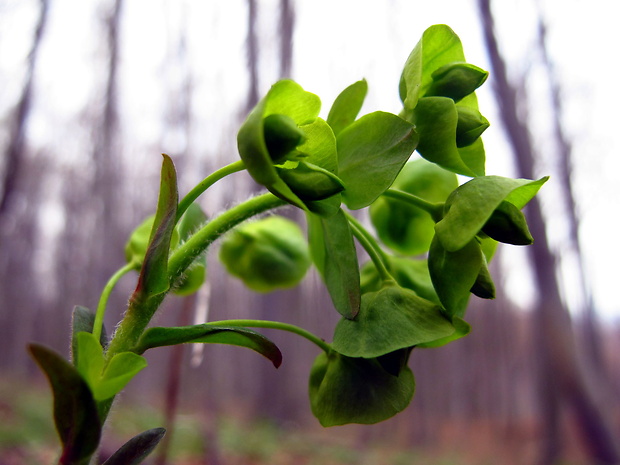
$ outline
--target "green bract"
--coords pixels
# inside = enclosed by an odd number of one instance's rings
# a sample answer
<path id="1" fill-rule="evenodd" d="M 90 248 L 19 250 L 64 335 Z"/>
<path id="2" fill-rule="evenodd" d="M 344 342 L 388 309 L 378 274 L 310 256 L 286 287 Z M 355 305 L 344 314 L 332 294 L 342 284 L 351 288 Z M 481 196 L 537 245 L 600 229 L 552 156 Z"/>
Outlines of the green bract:
<path id="1" fill-rule="evenodd" d="M 337 176 L 338 165 L 334 133 L 326 122 L 317 118 L 321 104 L 320 99 L 315 95 L 305 91 L 295 81 L 283 80 L 275 84 L 251 112 L 240 129 L 237 138 L 239 153 L 249 173 L 256 181 L 287 202 L 305 210 L 328 216 L 336 212 L 340 204 L 339 198 L 331 199 L 344 188 Z M 299 163 L 283 163 L 291 152 L 295 153 L 290 157 Z M 296 170 L 295 173 L 283 174 L 284 170 Z"/>
<path id="2" fill-rule="evenodd" d="M 291 287 L 297 284 L 305 275 L 311 262 L 307 243 L 300 229 L 296 223 L 279 216 L 273 216 L 243 225 L 230 232 L 224 239 L 221 246 L 219 256 L 229 273 L 241 279 L 249 288 L 259 292 L 270 292 L 277 289 Z"/>
<path id="3" fill-rule="evenodd" d="M 437 340 L 451 335 L 456 330 L 442 312 L 441 307 L 416 295 L 413 291 L 403 288 L 392 282 L 387 282 L 379 290 L 362 295 L 361 310 L 354 320 L 341 319 L 335 328 L 333 347 L 337 352 L 350 357 L 374 358 L 397 350 Z"/>

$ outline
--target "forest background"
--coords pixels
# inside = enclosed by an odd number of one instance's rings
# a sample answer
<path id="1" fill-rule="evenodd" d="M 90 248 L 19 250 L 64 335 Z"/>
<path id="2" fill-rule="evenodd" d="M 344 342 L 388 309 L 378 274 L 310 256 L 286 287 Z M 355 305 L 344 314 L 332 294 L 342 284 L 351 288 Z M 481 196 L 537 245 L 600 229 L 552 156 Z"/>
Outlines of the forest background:
<path id="1" fill-rule="evenodd" d="M 441 448 L 462 457 L 502 457 L 501 463 L 548 464 L 563 456 L 577 463 L 619 463 L 620 399 L 620 308 L 615 297 L 619 249 L 614 247 L 618 198 L 613 177 L 620 169 L 616 132 L 618 93 L 613 94 L 613 27 L 604 2 L 556 1 L 441 1 L 428 4 L 400 0 L 370 1 L 235 0 L 226 2 L 93 0 L 84 2 L 61 0 L 0 1 L 0 369 L 0 418 L 16 422 L 16 385 L 46 385 L 25 351 L 26 342 L 38 341 L 67 354 L 69 325 L 73 304 L 94 308 L 105 280 L 123 263 L 123 244 L 130 231 L 155 208 L 161 152 L 174 157 L 183 193 L 211 171 L 236 159 L 235 134 L 246 113 L 277 79 L 289 76 L 324 99 L 324 113 L 341 89 L 364 77 L 371 87 L 363 112 L 398 109 L 397 81 L 405 59 L 425 28 L 434 23 L 448 23 L 462 38 L 468 61 L 491 71 L 490 84 L 479 90 L 480 106 L 493 125 L 485 134 L 489 174 L 536 178 L 550 173 L 552 179 L 526 211 L 536 242 L 531 250 L 502 248 L 493 270 L 503 284 L 495 302 L 472 302 L 468 315 L 475 332 L 456 344 L 412 356 L 418 386 L 411 408 L 380 426 L 337 428 L 318 441 L 340 438 L 357 451 L 376 441 L 403 448 Z M 304 341 L 281 334 L 268 334 L 281 346 L 286 360 L 278 371 L 251 354 L 227 346 L 150 354 L 149 364 L 124 395 L 127 401 L 168 407 L 178 388 L 179 412 L 205 417 L 194 429 L 211 461 L 222 460 L 219 418 L 237 418 L 246 425 L 265 418 L 282 430 L 319 433 L 307 401 L 307 373 L 314 356 Z M 234 317 L 276 319 L 301 324 L 328 340 L 335 315 L 318 276 L 312 272 L 299 288 L 258 296 L 223 274 L 217 260 L 209 260 L 209 283 L 195 299 L 171 299 L 158 323 L 170 325 Z M 247 176 L 237 174 L 200 201 L 210 216 L 258 189 Z M 126 277 L 111 298 L 107 317 L 109 329 L 117 321 L 135 282 Z M 0 441 L 0 458 L 22 454 L 14 437 Z M 34 408 L 46 409 L 49 398 L 35 395 Z"/>

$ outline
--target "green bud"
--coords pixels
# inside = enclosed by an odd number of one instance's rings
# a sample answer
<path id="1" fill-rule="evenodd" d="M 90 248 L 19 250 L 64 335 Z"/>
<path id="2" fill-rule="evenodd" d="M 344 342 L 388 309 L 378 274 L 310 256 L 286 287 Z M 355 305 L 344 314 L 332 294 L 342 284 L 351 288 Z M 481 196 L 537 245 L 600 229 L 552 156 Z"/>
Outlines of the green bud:
<path id="1" fill-rule="evenodd" d="M 297 167 L 293 169 L 281 168 L 276 168 L 281 178 L 300 199 L 306 201 L 322 200 L 332 196 L 344 190 L 344 186 L 341 180 L 333 173 L 325 169 L 307 162 L 299 162 Z"/>
<path id="2" fill-rule="evenodd" d="M 288 288 L 297 285 L 303 278 L 310 267 L 311 261 L 308 245 L 302 232 L 297 224 L 280 216 L 272 216 L 267 218 L 239 226 L 225 236 L 220 249 L 219 258 L 230 274 L 240 279 L 252 290 L 265 293 L 281 288 Z"/>
<path id="3" fill-rule="evenodd" d="M 473 92 L 484 83 L 488 76 L 488 72 L 476 66 L 463 62 L 455 62 L 442 66 L 431 74 L 433 81 L 425 96 L 440 96 L 452 98 L 456 102 L 460 100 Z"/>
<path id="4" fill-rule="evenodd" d="M 457 105 L 458 119 L 456 134 L 456 144 L 459 148 L 468 146 L 474 143 L 490 125 L 487 119 L 476 110 L 468 107 Z"/>
<path id="5" fill-rule="evenodd" d="M 487 299 L 495 299 L 495 286 L 490 273 L 486 260 L 484 260 L 483 264 L 477 277 L 475 282 L 470 291 L 475 295 L 480 298 Z"/>
<path id="6" fill-rule="evenodd" d="M 502 201 L 482 228 L 482 232 L 488 236 L 500 242 L 516 245 L 531 245 L 534 241 L 527 224 L 524 214 L 514 205 L 507 201 Z"/>
<path id="7" fill-rule="evenodd" d="M 286 158 L 286 156 L 305 140 L 305 134 L 290 117 L 282 114 L 273 114 L 266 117 L 263 122 L 263 129 L 265 142 L 270 156 L 274 163 L 282 163 Z"/>

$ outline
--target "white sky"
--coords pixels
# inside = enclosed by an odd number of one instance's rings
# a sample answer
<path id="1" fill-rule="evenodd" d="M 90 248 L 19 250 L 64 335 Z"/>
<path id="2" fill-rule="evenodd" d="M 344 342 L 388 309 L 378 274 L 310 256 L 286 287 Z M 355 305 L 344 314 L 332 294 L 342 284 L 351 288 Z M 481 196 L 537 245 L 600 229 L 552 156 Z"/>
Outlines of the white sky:
<path id="1" fill-rule="evenodd" d="M 245 43 L 247 6 L 244 0 L 209 2 L 198 0 L 133 0 L 124 2 L 122 38 L 121 95 L 124 116 L 122 133 L 136 171 L 156 171 L 159 165 L 151 160 L 161 152 L 173 153 L 188 146 L 206 156 L 222 158 L 233 142 L 237 130 L 231 125 L 246 94 Z M 620 317 L 620 308 L 615 297 L 620 251 L 616 243 L 619 196 L 615 184 L 620 167 L 617 111 L 620 93 L 614 91 L 619 71 L 614 49 L 618 42 L 614 14 L 606 0 L 551 0 L 504 0 L 495 2 L 503 49 L 516 75 L 529 70 L 527 83 L 534 93 L 529 116 L 537 131 L 537 142 L 547 151 L 549 123 L 539 62 L 532 50 L 538 8 L 544 11 L 549 23 L 550 49 L 564 88 L 565 123 L 575 148 L 575 179 L 588 277 L 599 312 L 604 315 Z M 365 77 L 370 84 L 369 97 L 363 111 L 399 111 L 397 84 L 404 61 L 426 27 L 438 23 L 448 24 L 461 36 L 469 62 L 488 68 L 474 0 L 439 0 L 431 3 L 406 0 L 296 0 L 294 78 L 307 90 L 322 97 L 325 114 L 332 100 L 346 85 Z M 36 111 L 31 121 L 30 136 L 42 146 L 62 147 L 66 164 L 80 163 L 82 150 L 90 134 L 77 123 L 87 101 L 99 92 L 105 76 L 99 74 L 105 60 L 100 19 L 107 1 L 51 0 L 50 21 L 38 66 Z M 24 58 L 30 44 L 34 14 L 38 2 L 33 0 L 0 0 L 0 115 L 4 115 L 19 93 Z M 179 87 L 187 68 L 194 74 L 192 114 L 201 127 L 189 138 L 168 128 L 161 116 L 171 109 L 168 91 Z M 488 84 L 478 92 L 482 111 L 494 125 L 484 135 L 488 161 L 487 173 L 511 176 L 510 152 L 503 138 Z M 265 92 L 277 77 L 275 21 L 278 1 L 258 0 L 260 11 L 261 59 L 260 89 Z M 508 275 L 508 284 L 524 307 L 531 299 L 531 288 L 520 271 Z M 566 230 L 559 215 L 552 215 L 549 225 L 555 247 L 564 252 Z M 568 299 L 576 309 L 581 296 L 575 293 L 575 278 L 569 257 L 563 266 Z M 552 179 L 542 190 L 547 212 L 557 211 L 558 200 Z M 523 260 L 523 249 L 506 247 L 512 269 Z M 179 55 L 178 37 L 181 29 L 187 33 L 184 55 Z M 553 173 L 552 161 L 540 167 L 540 175 Z M 190 175 L 181 173 L 186 182 L 197 182 Z M 52 211 L 48 219 L 58 216 Z"/>

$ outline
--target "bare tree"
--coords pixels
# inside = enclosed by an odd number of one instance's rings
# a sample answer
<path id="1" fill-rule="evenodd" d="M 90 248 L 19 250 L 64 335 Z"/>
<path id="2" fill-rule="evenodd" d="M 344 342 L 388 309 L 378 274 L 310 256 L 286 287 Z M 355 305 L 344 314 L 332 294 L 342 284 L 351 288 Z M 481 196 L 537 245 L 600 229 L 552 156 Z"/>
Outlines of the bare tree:
<path id="1" fill-rule="evenodd" d="M 6 150 L 4 159 L 5 163 L 2 182 L 2 191 L 0 191 L 0 216 L 6 212 L 12 197 L 15 193 L 22 165 L 22 159 L 25 143 L 26 124 L 32 101 L 32 91 L 36 64 L 41 42 L 47 21 L 49 8 L 49 0 L 40 0 L 39 14 L 30 51 L 27 58 L 27 67 L 25 80 L 20 97 L 14 110 L 11 123 L 9 144 Z"/>
<path id="2" fill-rule="evenodd" d="M 561 299 L 556 273 L 556 258 L 550 248 L 546 234 L 544 220 L 540 205 L 536 199 L 528 206 L 528 220 L 535 243 L 528 251 L 533 265 L 538 289 L 538 300 L 535 310 L 536 347 L 540 358 L 539 369 L 540 406 L 545 433 L 545 439 L 540 464 L 552 464 L 559 458 L 562 448 L 560 425 L 560 411 L 563 402 L 572 409 L 590 457 L 599 464 L 615 464 L 620 462 L 620 453 L 608 420 L 595 400 L 595 395 L 579 367 L 571 320 L 567 309 Z M 500 110 L 500 115 L 505 131 L 514 151 L 519 176 L 534 178 L 536 174 L 534 163 L 537 154 L 528 129 L 523 120 L 519 118 L 518 101 L 524 97 L 518 94 L 517 88 L 509 81 L 506 63 L 500 53 L 491 7 L 490 0 L 477 0 L 483 25 L 484 38 L 491 62 L 494 78 L 493 87 Z"/>

